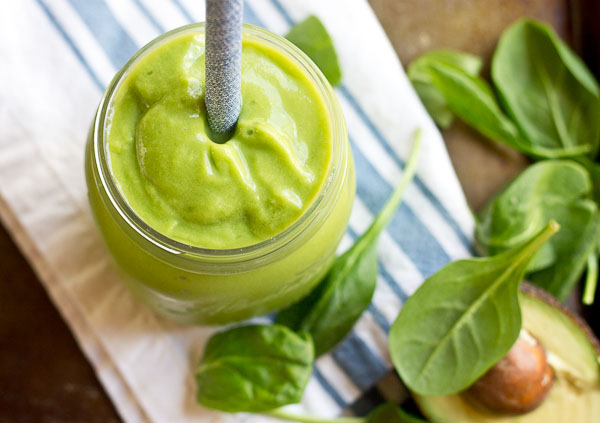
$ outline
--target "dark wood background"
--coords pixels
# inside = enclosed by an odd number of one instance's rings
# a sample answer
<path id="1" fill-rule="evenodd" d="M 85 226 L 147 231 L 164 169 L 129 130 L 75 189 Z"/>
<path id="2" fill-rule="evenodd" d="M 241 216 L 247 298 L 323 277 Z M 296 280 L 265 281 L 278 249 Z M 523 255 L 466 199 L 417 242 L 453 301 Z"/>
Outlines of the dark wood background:
<path id="1" fill-rule="evenodd" d="M 115 423 L 121 421 L 84 355 L 30 267 L 4 228 L 0 225 L 0 379 L 0 423 L 101 423 Z M 549 23 L 581 54 L 598 77 L 600 69 L 600 2 L 591 0 L 369 0 L 393 44 L 402 62 L 406 64 L 426 50 L 443 47 L 454 48 L 481 55 L 489 60 L 501 31 L 520 16 L 536 17 Z M 459 122 L 443 133 L 454 166 L 472 208 L 479 209 L 494 192 L 523 169 L 529 162 L 519 154 L 485 140 Z M 587 320 L 596 325 L 595 330 L 599 333 L 597 307 L 583 310 Z"/>

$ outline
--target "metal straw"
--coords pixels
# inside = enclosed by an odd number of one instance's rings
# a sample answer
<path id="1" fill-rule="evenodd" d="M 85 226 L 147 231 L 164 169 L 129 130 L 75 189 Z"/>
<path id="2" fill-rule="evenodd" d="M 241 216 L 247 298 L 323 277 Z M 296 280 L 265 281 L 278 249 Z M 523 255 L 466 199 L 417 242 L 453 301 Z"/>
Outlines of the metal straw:
<path id="1" fill-rule="evenodd" d="M 241 61 L 243 0 L 206 0 L 206 33 L 205 37 L 206 53 L 205 71 L 206 77 L 206 90 L 205 101 L 208 114 L 208 120 L 210 127 L 214 133 L 220 135 L 230 133 L 237 121 L 241 108 Z"/>

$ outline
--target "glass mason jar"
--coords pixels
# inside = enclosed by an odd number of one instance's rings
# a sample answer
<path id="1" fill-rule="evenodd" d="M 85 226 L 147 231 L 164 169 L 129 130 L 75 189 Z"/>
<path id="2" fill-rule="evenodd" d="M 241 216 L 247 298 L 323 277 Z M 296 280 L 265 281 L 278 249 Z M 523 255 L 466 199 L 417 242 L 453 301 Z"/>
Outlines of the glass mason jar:
<path id="1" fill-rule="evenodd" d="M 185 33 L 204 34 L 204 23 L 178 28 L 159 37 L 138 51 L 117 74 L 107 89 L 101 101 L 88 137 L 85 158 L 86 177 L 91 208 L 106 244 L 117 264 L 123 280 L 140 299 L 158 313 L 178 322 L 204 324 L 222 324 L 268 313 L 288 306 L 307 294 L 323 277 L 335 256 L 336 249 L 345 231 L 353 202 L 355 187 L 354 168 L 343 115 L 340 106 L 330 85 L 314 63 L 302 52 L 287 40 L 261 28 L 245 25 L 243 30 L 244 38 L 254 39 L 276 48 L 305 72 L 322 96 L 332 125 L 332 157 L 326 180 L 314 201 L 294 223 L 282 232 L 257 244 L 241 248 L 216 250 L 187 245 L 165 236 L 146 224 L 131 208 L 120 190 L 111 170 L 107 142 L 107 123 L 114 95 L 130 69 L 134 67 L 139 59 L 162 43 Z"/>

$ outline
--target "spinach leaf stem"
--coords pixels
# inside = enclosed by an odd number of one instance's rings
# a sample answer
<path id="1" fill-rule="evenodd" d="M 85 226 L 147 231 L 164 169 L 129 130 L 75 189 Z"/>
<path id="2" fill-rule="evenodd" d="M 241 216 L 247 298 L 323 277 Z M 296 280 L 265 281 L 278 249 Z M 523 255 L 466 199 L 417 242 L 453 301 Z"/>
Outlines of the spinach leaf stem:
<path id="1" fill-rule="evenodd" d="M 348 417 L 326 418 L 316 416 L 302 415 L 287 412 L 283 410 L 277 409 L 263 414 L 282 420 L 295 422 L 308 423 L 366 423 L 368 419 L 361 417 Z"/>

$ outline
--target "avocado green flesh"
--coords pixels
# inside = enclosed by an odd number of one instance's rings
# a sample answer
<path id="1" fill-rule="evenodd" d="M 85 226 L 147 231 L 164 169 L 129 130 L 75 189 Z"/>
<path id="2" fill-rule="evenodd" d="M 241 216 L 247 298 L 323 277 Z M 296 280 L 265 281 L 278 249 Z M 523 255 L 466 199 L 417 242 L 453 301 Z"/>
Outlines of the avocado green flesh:
<path id="1" fill-rule="evenodd" d="M 539 407 L 531 412 L 520 416 L 499 416 L 477 406 L 460 394 L 435 397 L 415 396 L 416 401 L 424 415 L 435 423 L 468 423 L 472 422 L 487 423 L 559 423 L 563 422 L 584 423 L 600 423 L 600 369 L 595 349 L 585 333 L 571 318 L 558 309 L 535 297 L 522 293 L 520 299 L 523 316 L 523 328 L 537 338 L 545 347 L 548 353 L 548 360 L 555 373 L 554 383 L 547 397 Z"/>

